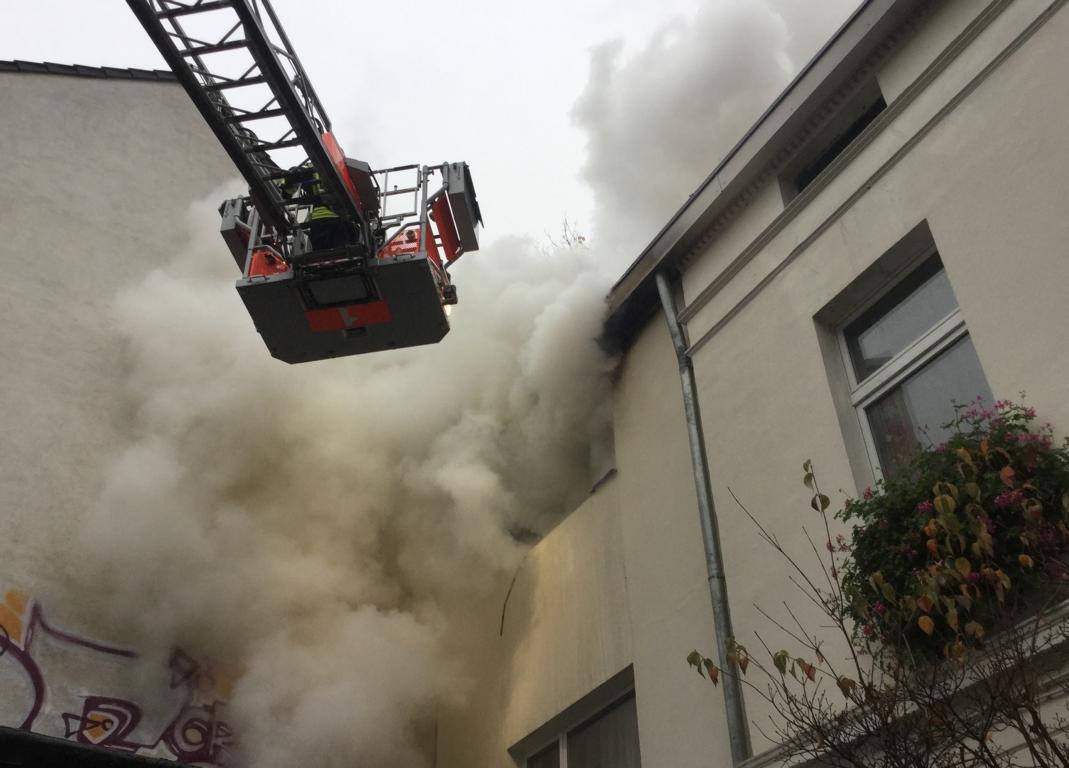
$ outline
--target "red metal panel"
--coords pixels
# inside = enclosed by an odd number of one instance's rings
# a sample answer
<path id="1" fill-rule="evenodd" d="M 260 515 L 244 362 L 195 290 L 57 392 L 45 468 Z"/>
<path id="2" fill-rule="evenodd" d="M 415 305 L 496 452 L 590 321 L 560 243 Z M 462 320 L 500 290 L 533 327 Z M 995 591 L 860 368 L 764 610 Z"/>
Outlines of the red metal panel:
<path id="1" fill-rule="evenodd" d="M 421 228 L 417 225 L 399 231 L 381 248 L 377 255 L 380 259 L 420 253 L 421 249 L 419 232 Z M 428 238 L 427 249 L 428 258 L 441 268 L 441 259 L 433 236 Z"/>
<path id="2" fill-rule="evenodd" d="M 249 277 L 266 277 L 287 272 L 290 268 L 287 264 L 277 257 L 268 249 L 262 248 L 254 250 L 252 256 L 249 271 Z"/>
<path id="3" fill-rule="evenodd" d="M 418 253 L 419 251 L 419 245 L 418 228 L 413 227 L 398 231 L 380 250 L 377 254 L 378 258 L 387 258 Z"/>
<path id="4" fill-rule="evenodd" d="M 309 327 L 313 332 L 322 332 L 337 331 L 357 327 L 387 323 L 393 318 L 385 301 L 376 301 L 336 308 L 309 310 L 304 313 Z"/>
<path id="5" fill-rule="evenodd" d="M 345 156 L 334 136 L 329 132 L 324 132 L 321 136 L 322 141 L 333 164 L 337 170 L 352 198 L 362 213 L 365 213 L 365 206 L 358 193 L 350 177 L 345 161 Z"/>
<path id="6" fill-rule="evenodd" d="M 447 262 L 451 263 L 459 257 L 462 252 L 451 210 L 446 197 L 442 195 L 435 199 L 432 205 L 432 214 L 438 230 Z"/>
<path id="7" fill-rule="evenodd" d="M 325 332 L 342 330 L 346 328 L 345 319 L 339 308 L 332 308 L 331 309 L 311 310 L 305 312 L 305 317 L 309 327 L 314 332 Z"/>
<path id="8" fill-rule="evenodd" d="M 348 327 L 360 326 L 387 323 L 393 319 L 388 306 L 384 300 L 365 303 L 350 305 L 342 309 L 348 316 Z"/>

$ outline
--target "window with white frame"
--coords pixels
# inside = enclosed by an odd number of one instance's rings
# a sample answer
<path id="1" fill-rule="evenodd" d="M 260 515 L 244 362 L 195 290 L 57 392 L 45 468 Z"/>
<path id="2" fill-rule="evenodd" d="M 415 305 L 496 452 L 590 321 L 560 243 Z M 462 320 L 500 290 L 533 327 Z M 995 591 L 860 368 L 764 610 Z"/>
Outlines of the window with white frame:
<path id="1" fill-rule="evenodd" d="M 640 768 L 639 746 L 635 697 L 633 691 L 578 725 L 547 735 L 551 740 L 521 762 L 527 768 Z"/>
<path id="2" fill-rule="evenodd" d="M 852 406 L 856 409 L 871 461 L 878 476 L 889 477 L 906 464 L 918 445 L 937 446 L 948 434 L 941 426 L 954 418 L 953 402 L 967 403 L 979 396 L 990 402 L 991 394 L 939 254 L 933 251 L 905 277 L 841 327 L 839 340 L 850 378 Z"/>

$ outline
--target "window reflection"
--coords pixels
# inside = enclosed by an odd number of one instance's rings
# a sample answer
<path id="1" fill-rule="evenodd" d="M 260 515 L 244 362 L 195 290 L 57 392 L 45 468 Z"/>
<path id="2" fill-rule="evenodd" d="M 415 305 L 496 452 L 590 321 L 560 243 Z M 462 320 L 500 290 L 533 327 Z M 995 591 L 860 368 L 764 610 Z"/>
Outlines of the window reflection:
<path id="1" fill-rule="evenodd" d="M 876 371 L 955 309 L 957 302 L 945 271 L 938 256 L 933 256 L 844 330 L 856 378 L 860 382 Z"/>
<path id="2" fill-rule="evenodd" d="M 866 409 L 882 472 L 885 478 L 891 476 L 906 464 L 924 436 L 919 434 L 920 426 L 927 430 L 926 444 L 938 445 L 949 436 L 950 430 L 939 426 L 953 419 L 952 402 L 966 403 L 980 395 L 989 403 L 993 400 L 970 337 L 966 336 L 904 381 L 896 388 Z"/>

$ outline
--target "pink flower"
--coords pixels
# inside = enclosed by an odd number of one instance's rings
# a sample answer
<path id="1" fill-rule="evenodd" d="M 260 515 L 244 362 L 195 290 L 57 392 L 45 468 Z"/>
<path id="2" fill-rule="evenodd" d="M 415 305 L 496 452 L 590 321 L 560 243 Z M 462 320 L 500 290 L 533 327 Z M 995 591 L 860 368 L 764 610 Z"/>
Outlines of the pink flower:
<path id="1" fill-rule="evenodd" d="M 886 605 L 881 601 L 877 600 L 873 605 L 873 612 L 878 617 L 883 615 L 886 613 L 887 609 Z"/>
<path id="2" fill-rule="evenodd" d="M 926 514 L 933 512 L 934 508 L 933 503 L 929 500 L 923 500 L 917 505 L 916 509 L 919 513 Z"/>
<path id="3" fill-rule="evenodd" d="M 936 453 L 940 454 L 945 453 L 947 448 L 946 443 L 939 443 L 934 449 Z"/>
<path id="4" fill-rule="evenodd" d="M 1024 499 L 1024 493 L 1019 489 L 1003 491 L 994 500 L 995 507 L 999 509 L 1003 509 L 1017 505 Z M 989 526 L 989 534 L 993 529 L 993 524 L 990 520 L 985 520 L 985 525 Z"/>
<path id="5" fill-rule="evenodd" d="M 867 500 L 874 498 L 874 493 L 871 487 L 866 487 L 863 492 L 863 498 Z"/>
<path id="6" fill-rule="evenodd" d="M 875 629 L 872 624 L 866 623 L 862 628 L 862 632 L 865 637 L 869 638 L 873 637 L 875 633 Z"/>

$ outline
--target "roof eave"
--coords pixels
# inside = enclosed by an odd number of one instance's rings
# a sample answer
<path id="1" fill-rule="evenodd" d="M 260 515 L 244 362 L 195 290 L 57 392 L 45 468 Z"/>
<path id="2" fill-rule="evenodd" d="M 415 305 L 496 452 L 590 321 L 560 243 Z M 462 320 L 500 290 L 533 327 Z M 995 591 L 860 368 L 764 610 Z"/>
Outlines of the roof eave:
<path id="1" fill-rule="evenodd" d="M 656 310 L 658 299 L 654 284 L 654 274 L 661 269 L 675 271 L 715 220 L 729 208 L 749 185 L 758 178 L 834 92 L 849 79 L 889 36 L 927 0 L 865 0 L 829 41 L 801 71 L 651 241 L 613 287 L 608 297 L 606 336 L 615 347 L 625 348 L 636 332 Z"/>

